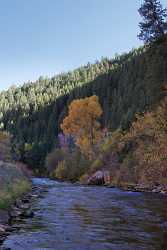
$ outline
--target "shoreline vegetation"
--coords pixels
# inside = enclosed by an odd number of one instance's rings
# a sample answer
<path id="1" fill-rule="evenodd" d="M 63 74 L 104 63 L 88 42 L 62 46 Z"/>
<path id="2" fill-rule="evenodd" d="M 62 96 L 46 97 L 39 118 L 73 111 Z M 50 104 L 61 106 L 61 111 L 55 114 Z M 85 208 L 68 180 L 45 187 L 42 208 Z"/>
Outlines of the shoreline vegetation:
<path id="1" fill-rule="evenodd" d="M 31 173 L 31 171 L 27 169 L 26 165 L 22 163 L 13 161 L 11 153 L 11 143 L 10 141 L 11 139 L 9 134 L 4 132 L 0 132 L 0 209 L 6 209 L 19 197 L 23 195 L 28 191 L 31 189 L 31 184 L 29 180 Z"/>
<path id="2" fill-rule="evenodd" d="M 99 98 L 99 102 L 102 108 L 102 114 L 99 120 L 101 128 L 106 128 L 110 132 L 120 129 L 125 131 L 129 129 L 137 114 L 141 114 L 150 110 L 160 102 L 167 93 L 166 85 L 167 77 L 166 73 L 167 61 L 167 37 L 162 41 L 156 43 L 149 47 L 147 46 L 129 52 L 111 59 L 104 58 L 96 63 L 81 67 L 73 71 L 59 75 L 49 79 L 41 78 L 37 81 L 32 83 L 27 83 L 20 87 L 13 87 L 8 90 L 0 93 L 0 122 L 1 128 L 9 132 L 12 136 L 12 149 L 14 158 L 25 163 L 30 166 L 38 173 L 46 173 L 45 160 L 47 156 L 55 147 L 59 148 L 59 140 L 58 136 L 62 132 L 61 125 L 68 112 L 69 105 L 75 100 L 81 99 L 95 95 Z"/>
<path id="3" fill-rule="evenodd" d="M 28 82 L 19 87 L 13 86 L 6 91 L 0 92 L 0 247 L 7 236 L 12 232 L 12 221 L 18 221 L 24 218 L 32 218 L 34 214 L 31 208 L 32 201 L 40 196 L 40 187 L 32 184 L 31 179 L 32 175 L 41 176 L 46 176 L 54 180 L 70 182 L 81 185 L 96 185 L 122 189 L 126 191 L 143 192 L 149 192 L 167 195 L 167 19 L 167 9 L 163 9 L 159 1 L 153 1 L 145 0 L 138 12 L 143 17 L 143 21 L 139 23 L 140 30 L 139 39 L 144 40 L 144 46 L 121 55 L 116 55 L 114 59 L 103 58 L 93 64 L 88 64 L 69 72 L 60 74 L 51 78 L 40 77 L 36 82 Z"/>
<path id="4" fill-rule="evenodd" d="M 31 183 L 30 179 L 31 175 L 31 171 L 27 169 L 26 165 L 22 163 L 13 161 L 11 153 L 11 144 L 10 139 L 11 139 L 9 134 L 4 132 L 0 132 L 0 246 L 12 229 L 10 223 L 12 219 L 20 215 L 29 216 L 31 210 L 27 211 L 27 209 L 30 207 L 23 203 L 28 203 L 30 199 L 28 199 L 29 195 L 31 191 Z"/>
<path id="5" fill-rule="evenodd" d="M 19 221 L 24 219 L 25 218 L 31 218 L 35 215 L 31 208 L 32 201 L 38 197 L 38 189 L 36 192 L 36 188 L 31 185 L 30 181 L 26 180 L 27 181 L 20 181 L 14 184 L 14 186 L 12 183 L 12 187 L 15 186 L 11 191 L 7 191 L 5 195 L 5 196 L 9 196 L 8 200 L 4 203 L 6 205 L 1 207 L 0 208 L 0 246 L 2 245 L 5 240 L 7 236 L 15 230 L 15 226 L 13 229 L 13 222 Z"/>
<path id="6" fill-rule="evenodd" d="M 166 149 L 167 133 L 167 116 L 166 112 L 167 102 L 166 98 L 167 92 L 167 77 L 165 69 L 167 65 L 166 54 L 167 56 L 167 39 L 164 40 L 151 46 L 150 48 L 137 50 L 113 60 L 111 65 L 109 60 L 103 60 L 97 64 L 84 68 L 87 73 L 98 68 L 103 72 L 99 80 L 84 84 L 85 79 L 82 86 L 75 88 L 69 93 L 61 96 L 61 106 L 59 102 L 59 97 L 53 102 L 46 105 L 43 102 L 44 108 L 40 106 L 35 110 L 29 110 L 29 104 L 24 111 L 18 103 L 15 108 L 15 113 L 8 110 L 2 110 L 1 122 L 2 130 L 5 129 L 11 134 L 10 139 L 10 150 L 3 149 L 5 142 L 1 144 L 1 153 L 0 158 L 3 160 L 4 151 L 9 153 L 5 157 L 8 162 L 13 161 L 10 157 L 12 151 L 12 157 L 17 161 L 23 162 L 29 165 L 38 176 L 48 176 L 54 179 L 91 184 L 105 185 L 121 187 L 128 189 L 166 193 L 167 179 L 167 153 Z M 26 90 L 31 92 L 34 87 L 38 88 L 38 84 L 34 83 L 20 88 L 12 89 L 12 94 L 15 101 L 17 98 L 16 93 L 21 90 L 26 95 Z M 49 89 L 50 80 L 46 82 L 42 80 L 42 84 Z M 6 94 L 6 101 L 9 91 L 1 93 L 2 97 Z M 71 71 L 69 78 L 74 76 Z M 37 103 L 39 96 L 35 96 Z M 145 73 L 143 70 L 143 65 L 145 65 Z M 59 75 L 56 81 L 62 77 Z M 126 75 L 126 82 L 123 81 Z M 142 95 L 137 97 L 142 91 Z M 46 127 L 41 127 L 45 123 Z M 27 105 L 30 100 L 27 99 Z"/>
<path id="7" fill-rule="evenodd" d="M 61 74 L 50 79 L 41 78 L 34 83 L 27 83 L 20 87 L 12 87 L 7 91 L 0 92 L 0 172 L 1 198 L 0 206 L 5 208 L 9 203 L 27 190 L 29 185 L 24 167 L 18 166 L 18 162 L 23 162 L 32 168 L 37 175 L 48 175 L 50 178 L 93 185 L 105 185 L 121 187 L 134 190 L 150 190 L 157 192 L 166 193 L 167 185 L 167 149 L 166 145 L 167 137 L 167 38 L 165 34 L 148 45 L 116 57 L 112 59 L 103 58 L 94 64 L 89 64 L 70 72 Z"/>
<path id="8" fill-rule="evenodd" d="M 98 185 L 106 185 L 120 187 L 126 190 L 139 191 L 151 191 L 157 193 L 167 193 L 167 150 L 166 146 L 167 136 L 167 98 L 164 98 L 157 107 L 152 110 L 141 115 L 137 115 L 135 120 L 128 131 L 117 130 L 112 133 L 100 129 L 96 120 L 95 111 L 97 105 L 99 111 L 98 97 L 93 96 L 92 97 L 78 100 L 72 103 L 69 109 L 69 113 L 62 124 L 64 134 L 59 134 L 59 143 L 60 147 L 49 154 L 46 160 L 46 165 L 51 178 L 76 182 L 78 181 L 83 184 Z M 93 132 L 90 138 L 89 123 L 91 119 L 90 130 L 93 126 Z M 94 128 L 91 115 L 95 119 L 94 124 L 96 125 Z M 85 116 L 85 112 L 90 115 Z M 87 103 L 85 109 L 85 102 Z"/>

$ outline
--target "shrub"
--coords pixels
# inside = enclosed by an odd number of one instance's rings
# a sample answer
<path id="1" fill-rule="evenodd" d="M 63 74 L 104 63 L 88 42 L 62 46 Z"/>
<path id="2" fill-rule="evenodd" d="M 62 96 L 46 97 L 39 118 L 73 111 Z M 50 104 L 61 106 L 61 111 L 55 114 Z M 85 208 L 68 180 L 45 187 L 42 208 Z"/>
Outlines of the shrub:
<path id="1" fill-rule="evenodd" d="M 133 145 L 130 150 L 131 154 L 131 158 L 128 159 L 128 153 L 125 157 L 122 163 L 123 166 L 127 166 L 129 173 L 132 169 L 135 174 L 135 178 L 137 179 L 139 183 L 143 183 L 151 185 L 159 184 L 163 183 L 161 181 L 167 178 L 167 149 L 166 145 L 167 137 L 167 100 L 164 100 L 159 106 L 158 108 L 151 112 L 148 112 L 141 116 L 136 116 L 136 121 L 132 125 L 129 132 L 124 136 L 125 144 L 126 145 L 131 142 L 131 145 Z"/>
<path id="2" fill-rule="evenodd" d="M 87 183 L 88 177 L 89 179 L 89 174 L 85 173 L 87 174 L 83 174 L 79 179 L 80 183 L 84 184 Z"/>
<path id="3" fill-rule="evenodd" d="M 61 161 L 60 161 L 57 166 L 57 167 L 53 172 L 52 177 L 58 178 L 59 179 L 64 180 L 68 179 L 68 167 L 65 161 L 65 160 Z"/>
<path id="4" fill-rule="evenodd" d="M 68 153 L 64 154 L 64 156 L 63 160 L 58 162 L 58 164 L 56 168 L 53 172 L 53 174 L 52 176 L 59 179 L 73 181 L 73 182 L 79 180 L 79 179 L 83 174 L 87 172 L 91 164 L 90 160 L 84 157 L 78 149 L 75 149 L 72 153 Z"/>
<path id="5" fill-rule="evenodd" d="M 141 115 L 136 115 L 136 119 L 133 123 L 129 131 L 123 131 L 118 130 L 111 134 L 101 145 L 99 157 L 95 160 L 91 166 L 91 171 L 94 172 L 100 169 L 104 168 L 109 170 L 114 181 L 114 183 L 120 184 L 131 183 L 135 184 L 136 183 L 144 184 L 152 186 L 156 184 L 163 184 L 167 183 L 167 149 L 166 145 L 167 139 L 167 100 L 163 100 L 158 107 L 151 112 L 146 113 Z"/>
<path id="6" fill-rule="evenodd" d="M 92 163 L 91 168 L 92 169 L 90 169 L 92 173 L 93 173 L 97 171 L 103 167 L 103 163 L 101 159 L 97 158 L 99 159 L 97 159 Z"/>
<path id="7" fill-rule="evenodd" d="M 30 182 L 29 182 L 26 180 L 18 180 L 14 182 L 7 185 L 3 188 L 3 191 L 1 188 L 0 195 L 0 209 L 6 208 L 18 197 L 19 197 L 30 190 L 31 186 Z"/>
<path id="8" fill-rule="evenodd" d="M 55 170 L 58 165 L 59 161 L 60 162 L 64 159 L 65 155 L 64 151 L 60 149 L 56 149 L 54 150 L 49 154 L 48 155 L 46 159 L 46 166 L 47 170 L 49 173 L 50 174 Z"/>

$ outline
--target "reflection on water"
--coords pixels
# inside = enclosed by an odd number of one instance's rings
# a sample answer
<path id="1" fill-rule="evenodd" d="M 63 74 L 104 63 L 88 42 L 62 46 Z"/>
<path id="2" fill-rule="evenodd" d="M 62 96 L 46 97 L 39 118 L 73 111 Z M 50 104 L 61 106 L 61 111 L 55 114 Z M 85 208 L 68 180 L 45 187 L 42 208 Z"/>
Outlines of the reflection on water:
<path id="1" fill-rule="evenodd" d="M 89 225 L 93 223 L 91 215 L 88 209 L 85 207 L 79 204 L 74 204 L 73 208 L 71 209 L 73 212 L 75 214 L 80 216 L 84 223 L 82 226 L 84 226 L 84 224 L 88 224 Z"/>
<path id="2" fill-rule="evenodd" d="M 21 229 L 9 236 L 5 242 L 4 246 L 16 250 L 50 249 L 63 250 L 105 250 L 109 249 L 118 250 L 163 250 L 167 249 L 167 197 L 160 195 L 126 192 L 116 189 L 112 189 L 100 187 L 89 187 L 77 186 L 67 183 L 60 183 L 46 179 L 34 179 L 34 184 L 39 186 L 43 191 L 40 197 L 32 204 L 35 215 L 33 219 L 25 219 L 21 222 Z"/>

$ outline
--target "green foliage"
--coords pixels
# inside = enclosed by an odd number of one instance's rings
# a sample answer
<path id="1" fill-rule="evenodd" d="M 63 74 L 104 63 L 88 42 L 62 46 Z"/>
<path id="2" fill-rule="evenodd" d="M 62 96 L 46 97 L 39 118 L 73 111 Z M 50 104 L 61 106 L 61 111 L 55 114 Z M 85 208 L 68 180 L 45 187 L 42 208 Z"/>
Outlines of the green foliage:
<path id="1" fill-rule="evenodd" d="M 102 160 L 98 158 L 98 159 L 95 160 L 92 164 L 90 168 L 90 172 L 94 173 L 95 172 L 103 168 L 103 164 Z"/>
<path id="2" fill-rule="evenodd" d="M 133 50 L 129 53 L 118 56 L 111 60 L 105 58 L 99 62 L 85 66 L 68 73 L 59 75 L 50 79 L 48 78 L 41 78 L 34 83 L 29 82 L 20 87 L 12 87 L 7 91 L 0 92 L 0 124 L 3 124 L 3 128 L 12 134 L 13 153 L 16 159 L 21 160 L 40 170 L 44 165 L 46 155 L 54 149 L 58 144 L 57 136 L 60 132 L 60 125 L 67 114 L 67 110 L 69 105 L 73 100 L 91 96 L 97 95 L 103 110 L 103 114 L 100 121 L 102 126 L 114 130 L 122 126 L 125 130 L 130 127 L 131 123 L 134 119 L 135 114 L 147 110 L 161 99 L 165 93 L 161 91 L 161 86 L 167 82 L 167 40 L 147 50 L 141 48 L 137 50 Z"/>
<path id="3" fill-rule="evenodd" d="M 50 169 L 50 176 L 53 178 L 55 178 L 63 180 L 68 180 L 73 182 L 78 181 L 80 177 L 88 171 L 91 164 L 90 160 L 89 160 L 82 155 L 80 151 L 76 148 L 73 152 L 68 152 L 64 153 L 63 151 L 63 159 L 61 158 L 59 158 L 59 160 L 55 166 L 54 170 L 49 164 L 48 169 Z M 51 153 L 49 157 L 52 158 L 53 156 L 53 159 L 50 159 L 50 163 L 55 157 L 55 155 Z M 62 157 L 61 151 L 60 149 L 59 153 Z"/>
<path id="4" fill-rule="evenodd" d="M 26 180 L 20 180 L 9 184 L 3 189 L 1 189 L 0 194 L 0 209 L 2 209 L 6 208 L 17 198 L 29 191 L 31 187 L 30 183 Z"/>
<path id="5" fill-rule="evenodd" d="M 129 130 L 125 132 L 117 131 L 113 132 L 111 136 L 107 138 L 101 146 L 101 152 L 91 166 L 91 170 L 95 172 L 100 169 L 108 169 L 110 172 L 112 184 L 116 185 L 139 184 L 143 184 L 152 187 L 155 185 L 166 185 L 167 181 L 167 149 L 166 145 L 167 137 L 167 100 L 165 97 L 153 110 L 145 113 L 141 115 L 136 115 L 136 120 L 132 124 Z"/>
<path id="6" fill-rule="evenodd" d="M 146 43 L 149 43 L 154 42 L 165 37 L 165 35 L 167 32 L 167 9 L 163 9 L 162 6 L 158 0 L 144 0 L 144 2 L 140 8 L 139 11 L 140 14 L 143 18 L 143 22 L 140 22 L 139 27 L 140 25 L 140 33 L 138 37 Z"/>
<path id="7" fill-rule="evenodd" d="M 55 178 L 62 180 L 68 180 L 68 178 L 69 170 L 67 165 L 65 161 L 65 160 L 58 162 L 58 164 L 56 168 L 53 172 L 52 177 Z"/>
<path id="8" fill-rule="evenodd" d="M 65 156 L 65 152 L 62 150 L 58 148 L 58 150 L 56 147 L 56 149 L 52 151 L 52 152 L 47 155 L 46 159 L 46 163 L 45 163 L 48 173 L 52 173 L 57 167 L 60 161 L 61 162 L 62 162 Z"/>

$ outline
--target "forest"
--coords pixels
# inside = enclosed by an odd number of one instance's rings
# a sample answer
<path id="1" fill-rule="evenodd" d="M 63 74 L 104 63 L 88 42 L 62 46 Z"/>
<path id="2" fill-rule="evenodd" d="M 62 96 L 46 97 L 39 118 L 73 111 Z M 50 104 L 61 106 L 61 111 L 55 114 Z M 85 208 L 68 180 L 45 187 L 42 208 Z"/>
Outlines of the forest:
<path id="1" fill-rule="evenodd" d="M 45 159 L 46 155 L 56 146 L 58 146 L 58 141 L 57 137 L 61 130 L 60 125 L 67 113 L 68 106 L 73 100 L 93 95 L 97 95 L 103 110 L 101 121 L 101 126 L 107 128 L 112 131 L 118 128 L 128 129 L 136 113 L 140 113 L 146 111 L 160 100 L 165 95 L 165 91 L 167 78 L 167 38 L 162 42 L 154 44 L 151 48 L 143 47 L 129 52 L 120 56 L 117 56 L 113 59 L 104 58 L 100 61 L 77 69 L 71 72 L 61 74 L 50 79 L 45 79 L 40 77 L 38 81 L 31 83 L 27 83 L 20 87 L 12 87 L 7 91 L 0 92 L 0 105 L 1 129 L 12 133 L 13 157 L 43 171 Z"/>
<path id="2" fill-rule="evenodd" d="M 47 156 L 56 149 L 61 149 L 60 136 L 63 131 L 63 127 L 67 132 L 63 125 L 65 117 L 67 117 L 69 107 L 72 105 L 74 100 L 81 100 L 85 98 L 97 97 L 101 110 L 101 114 L 98 118 L 99 127 L 101 131 L 107 131 L 109 134 L 119 130 L 124 133 L 129 131 L 132 125 L 136 120 L 136 116 L 156 109 L 160 102 L 166 96 L 167 90 L 167 44 L 165 15 L 165 11 L 157 0 L 153 6 L 151 1 L 146 1 L 139 10 L 140 15 L 143 17 L 144 21 L 139 24 L 140 28 L 139 38 L 144 41 L 144 46 L 121 55 L 116 55 L 113 59 L 104 58 L 92 64 L 89 63 L 74 70 L 66 73 L 62 73 L 51 78 L 41 77 L 36 82 L 28 82 L 19 87 L 12 86 L 6 91 L 0 92 L 0 129 L 11 134 L 12 151 L 11 149 L 13 159 L 26 163 L 30 166 L 38 173 L 47 173 Z M 70 138 L 72 148 L 78 144 L 74 133 Z M 156 26 L 154 15 L 150 14 L 155 12 L 156 16 Z M 79 138 L 82 142 L 85 138 Z M 87 113 L 83 112 L 83 117 Z M 72 123 L 67 123 L 69 127 Z M 148 12 L 149 8 L 151 12 Z"/>
<path id="3" fill-rule="evenodd" d="M 167 135 L 167 11 L 158 0 L 144 0 L 138 11 L 142 19 L 139 24 L 140 29 L 138 37 L 144 43 L 139 48 L 135 48 L 126 53 L 116 54 L 112 58 L 104 57 L 92 63 L 88 63 L 70 71 L 60 73 L 52 77 L 46 77 L 40 76 L 38 80 L 25 82 L 20 85 L 13 85 L 8 89 L 0 92 L 0 249 L 72 249 L 94 249 L 98 250 L 115 249 L 167 249 L 166 239 L 167 233 Z M 108 27 L 105 39 L 109 43 L 109 29 L 114 30 L 113 35 L 118 41 L 117 32 L 120 27 L 108 22 L 108 14 L 102 13 L 101 6 L 96 10 L 100 0 L 96 2 L 95 8 L 92 12 L 88 11 L 89 0 L 84 0 L 84 11 L 81 7 L 81 1 L 76 1 L 69 12 L 68 1 L 53 1 L 44 5 L 44 21 L 42 26 L 42 7 L 37 4 L 39 12 L 34 11 L 35 1 L 26 2 L 28 9 L 23 10 L 23 16 L 20 15 L 20 5 L 16 6 L 19 23 L 23 22 L 27 11 L 28 17 L 27 28 L 36 28 L 34 33 L 41 37 L 41 31 L 47 38 L 48 43 L 50 38 L 54 39 L 54 28 L 46 19 L 49 12 L 48 20 L 61 21 L 59 37 L 64 48 L 63 53 L 57 43 L 61 58 L 66 55 L 63 68 L 68 68 L 68 54 L 65 48 L 78 58 L 76 46 L 78 35 L 70 32 L 75 38 L 75 42 L 72 46 L 68 41 L 61 38 L 63 26 L 65 19 L 69 22 L 75 12 L 76 4 L 82 11 L 81 20 L 84 24 L 88 17 L 92 20 L 92 14 L 97 14 L 96 26 L 99 30 L 99 21 L 102 16 L 106 20 Z M 43 53 L 47 51 L 48 60 L 40 61 L 39 51 L 28 52 L 26 61 L 30 55 L 38 64 L 37 68 L 29 64 L 25 71 L 15 68 L 15 64 L 19 58 L 14 57 L 14 64 L 11 60 L 12 70 L 19 75 L 19 79 L 30 79 L 29 72 L 33 75 L 35 71 L 40 72 L 40 67 L 45 65 L 47 72 L 51 72 L 52 63 L 62 59 L 53 58 L 55 49 L 51 47 L 51 57 L 45 42 L 43 46 L 38 44 L 38 50 L 40 45 Z M 118 20 L 119 13 L 115 9 L 115 3 L 121 9 L 123 1 L 107 1 L 106 5 L 111 7 L 110 15 Z M 125 15 L 134 5 L 135 9 L 139 5 L 133 1 L 127 1 Z M 121 38 L 121 42 L 126 51 L 129 46 L 124 38 L 129 26 L 124 28 L 124 34 Z M 52 7 L 66 8 L 67 12 L 63 13 L 51 12 Z M 93 48 L 83 52 L 91 57 Z M 41 27 L 34 25 L 37 17 Z M 47 35 L 43 31 L 45 24 L 47 28 Z M 80 46 L 85 46 L 85 42 L 80 40 Z M 32 23 L 29 23 L 29 18 L 32 14 Z M 19 51 L 23 49 L 19 43 Z M 10 86 L 7 82 L 3 87 Z M 99 39 L 104 34 L 99 33 Z M 118 47 L 118 51 L 125 51 Z M 69 60 L 74 60 L 72 55 Z M 16 11 L 13 7 L 12 13 Z M 27 71 L 28 77 L 24 75 Z M 10 10 L 11 5 L 7 4 Z M 12 78 L 16 75 L 11 74 Z"/>

